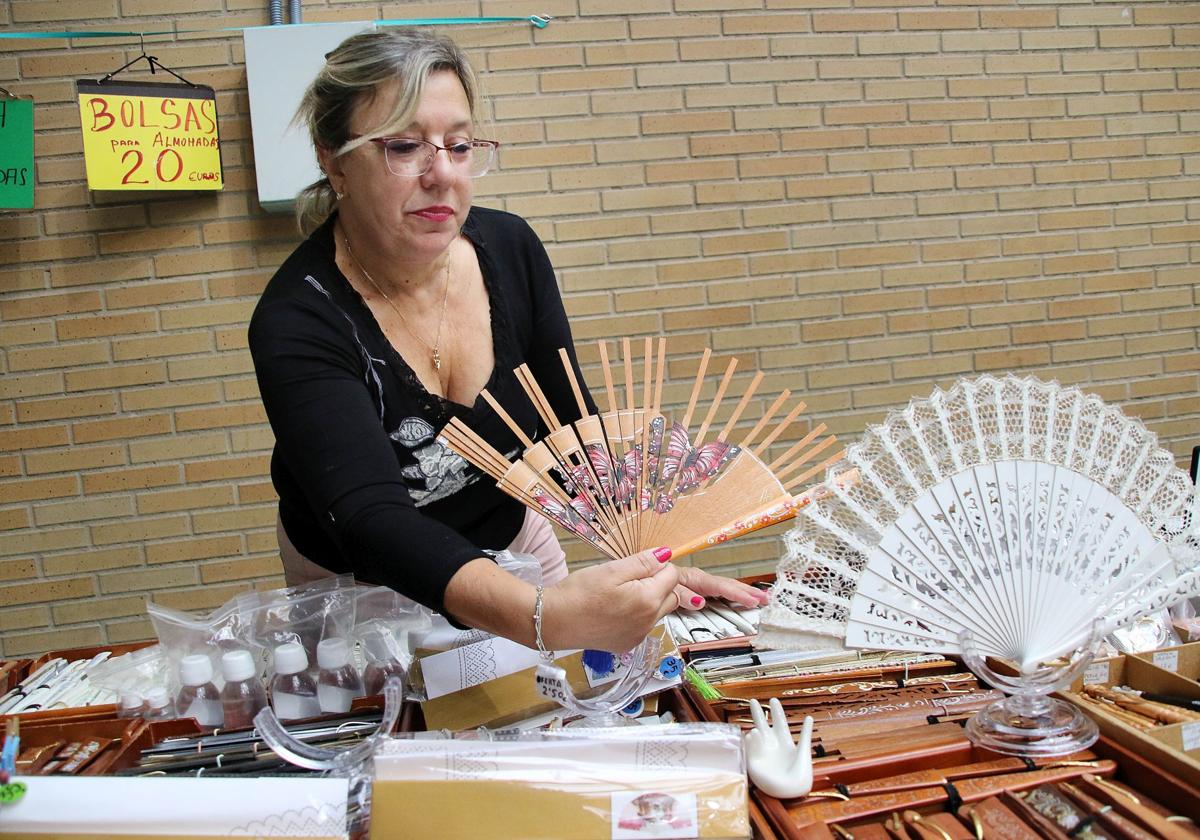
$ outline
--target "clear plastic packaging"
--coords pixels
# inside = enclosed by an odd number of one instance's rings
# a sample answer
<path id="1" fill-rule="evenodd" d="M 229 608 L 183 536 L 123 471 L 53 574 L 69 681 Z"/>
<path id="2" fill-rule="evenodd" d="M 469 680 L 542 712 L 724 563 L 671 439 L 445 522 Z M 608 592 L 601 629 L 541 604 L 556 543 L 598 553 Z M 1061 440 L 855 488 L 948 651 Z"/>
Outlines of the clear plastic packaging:
<path id="1" fill-rule="evenodd" d="M 379 695 L 387 676 L 397 676 L 407 686 L 407 673 L 412 661 L 416 639 L 431 627 L 431 613 L 425 608 L 389 588 L 358 586 L 356 594 L 356 620 L 353 637 L 360 647 L 364 664 L 363 675 L 364 689 L 368 696 Z"/>
<path id="2" fill-rule="evenodd" d="M 744 755 L 740 729 L 722 723 L 591 729 L 565 729 L 532 733 L 494 732 L 404 735 L 382 741 L 376 751 L 372 809 L 372 838 L 383 838 L 402 825 L 406 835 L 447 839 L 480 837 L 480 825 L 491 840 L 549 840 L 560 837 L 611 839 L 657 837 L 741 838 L 750 837 Z"/>
<path id="3" fill-rule="evenodd" d="M 364 689 L 362 681 L 350 660 L 350 649 L 347 640 L 343 638 L 326 638 L 317 645 L 317 661 L 319 669 L 317 680 L 317 694 L 321 712 L 326 713 L 341 713 L 349 710 L 354 698 L 364 696 Z"/>
<path id="4" fill-rule="evenodd" d="M 176 697 L 183 685 L 181 670 L 184 657 L 202 655 L 209 659 L 215 685 L 220 689 L 223 681 L 220 665 L 222 655 L 233 650 L 249 651 L 256 662 L 261 661 L 261 652 L 253 638 L 251 628 L 239 611 L 237 597 L 206 615 L 198 616 L 152 603 L 147 604 L 147 610 L 162 649 L 169 664 L 167 686 Z"/>
<path id="5" fill-rule="evenodd" d="M 146 708 L 142 716 L 148 720 L 168 720 L 176 717 L 174 704 L 166 688 L 162 687 L 154 687 L 148 691 L 145 700 Z"/>
<path id="6" fill-rule="evenodd" d="M 96 687 L 110 690 L 119 696 L 118 715 L 122 717 L 141 717 L 145 711 L 145 697 L 152 688 L 159 687 L 171 690 L 170 666 L 165 652 L 161 645 L 154 645 L 108 659 L 98 664 L 90 673 L 90 680 Z"/>
<path id="7" fill-rule="evenodd" d="M 318 643 L 327 638 L 350 639 L 355 623 L 356 589 L 352 575 L 340 575 L 293 587 L 287 587 L 266 592 L 247 592 L 237 598 L 237 606 L 242 622 L 249 627 L 256 649 L 264 655 L 263 670 L 269 679 L 274 676 L 274 664 L 270 652 L 288 642 L 302 645 L 310 663 L 316 662 Z"/>

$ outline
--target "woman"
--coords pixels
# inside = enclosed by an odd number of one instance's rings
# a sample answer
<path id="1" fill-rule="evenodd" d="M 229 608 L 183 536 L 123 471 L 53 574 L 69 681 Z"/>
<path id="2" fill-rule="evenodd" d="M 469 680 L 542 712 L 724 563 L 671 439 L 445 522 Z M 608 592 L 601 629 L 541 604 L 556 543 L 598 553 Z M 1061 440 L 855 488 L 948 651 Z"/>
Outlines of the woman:
<path id="1" fill-rule="evenodd" d="M 300 196 L 302 228 L 315 228 L 272 278 L 250 322 L 250 344 L 264 404 L 277 440 L 271 474 L 280 498 L 280 543 L 289 583 L 352 570 L 360 580 L 389 586 L 463 623 L 533 646 L 628 650 L 677 603 L 698 609 L 705 595 L 721 594 L 749 605 L 761 602 L 758 592 L 742 584 L 669 564 L 669 546 L 568 574 L 549 523 L 524 509 L 435 439 L 450 417 L 460 417 L 502 452 L 520 451 L 513 434 L 478 396 L 486 386 L 529 435 L 538 432 L 538 419 L 511 371 L 524 361 L 547 387 L 564 380 L 557 348 L 566 347 L 577 370 L 570 333 L 548 256 L 528 225 L 512 214 L 472 207 L 473 181 L 492 165 L 497 144 L 474 136 L 477 96 L 474 75 L 462 52 L 448 40 L 421 31 L 384 30 L 353 36 L 331 53 L 301 106 L 325 177 Z M 535 554 L 543 566 L 544 593 L 496 567 L 482 549 L 506 547 Z M 570 417 L 575 403 L 565 385 L 547 394 L 561 417 Z"/>

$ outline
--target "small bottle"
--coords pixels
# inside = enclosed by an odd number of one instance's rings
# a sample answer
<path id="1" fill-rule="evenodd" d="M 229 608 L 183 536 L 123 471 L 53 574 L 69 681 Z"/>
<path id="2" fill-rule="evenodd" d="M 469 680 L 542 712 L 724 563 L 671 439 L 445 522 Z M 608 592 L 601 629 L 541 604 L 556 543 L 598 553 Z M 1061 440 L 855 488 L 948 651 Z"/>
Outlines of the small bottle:
<path id="1" fill-rule="evenodd" d="M 353 698 L 365 696 L 362 681 L 351 664 L 349 648 L 346 640 L 342 638 L 323 639 L 317 646 L 318 676 L 318 695 L 321 711 L 327 713 L 337 713 L 349 711 Z"/>
<path id="2" fill-rule="evenodd" d="M 266 692 L 259 678 L 253 657 L 248 650 L 233 650 L 222 655 L 222 670 L 225 680 L 225 685 L 221 692 L 221 697 L 225 727 L 232 729 L 252 727 L 255 714 L 267 705 Z"/>
<path id="3" fill-rule="evenodd" d="M 162 687 L 153 687 L 146 692 L 146 709 L 143 715 L 146 720 L 167 720 L 176 718 L 175 710 L 167 689 Z"/>
<path id="4" fill-rule="evenodd" d="M 140 693 L 130 691 L 121 693 L 117 714 L 117 718 L 139 718 L 143 716 L 147 710 L 147 706 L 144 699 Z"/>
<path id="5" fill-rule="evenodd" d="M 365 633 L 362 638 L 363 650 L 368 663 L 363 675 L 365 696 L 374 696 L 381 693 L 386 679 L 390 676 L 396 676 L 400 678 L 402 686 L 406 676 L 406 670 L 403 664 L 395 658 L 387 636 L 381 631 L 376 630 Z"/>
<path id="6" fill-rule="evenodd" d="M 275 648 L 274 657 L 276 675 L 271 684 L 271 704 L 279 720 L 291 720 L 318 716 L 322 711 L 318 696 L 317 684 L 307 672 L 309 662 L 305 648 L 297 642 L 287 642 Z"/>
<path id="7" fill-rule="evenodd" d="M 182 686 L 176 701 L 176 708 L 180 717 L 194 718 L 203 728 L 215 728 L 223 725 L 223 713 L 220 693 L 212 681 L 213 675 L 212 663 L 208 656 L 203 654 L 191 654 L 183 657 L 180 664 L 180 675 Z"/>

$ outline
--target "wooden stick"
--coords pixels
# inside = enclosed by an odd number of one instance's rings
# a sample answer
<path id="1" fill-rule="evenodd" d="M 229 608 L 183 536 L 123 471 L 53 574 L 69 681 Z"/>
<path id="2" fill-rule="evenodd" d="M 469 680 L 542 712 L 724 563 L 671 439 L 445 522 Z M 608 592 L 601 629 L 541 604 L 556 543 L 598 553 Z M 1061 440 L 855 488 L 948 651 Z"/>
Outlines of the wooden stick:
<path id="1" fill-rule="evenodd" d="M 810 433 L 796 443 L 774 461 L 768 465 L 773 472 L 783 465 L 793 456 L 826 430 L 826 425 L 821 423 L 810 431 Z"/>
<path id="2" fill-rule="evenodd" d="M 813 476 L 824 471 L 829 467 L 841 460 L 845 454 L 845 450 L 842 450 L 784 485 L 786 490 L 790 491 L 806 482 Z"/>
<path id="3" fill-rule="evenodd" d="M 488 404 L 502 420 L 505 424 L 514 434 L 525 448 L 529 448 L 534 445 L 534 441 L 528 437 L 525 433 L 487 389 L 484 389 L 480 394 Z"/>
<path id="4" fill-rule="evenodd" d="M 577 403 L 581 418 L 588 415 L 589 411 L 568 353 L 566 348 L 559 348 L 559 355 Z"/>
<path id="5" fill-rule="evenodd" d="M 727 441 L 730 434 L 736 425 L 747 406 L 754 393 L 764 377 L 764 374 L 760 371 L 756 371 L 755 375 L 747 389 L 743 395 L 726 425 L 718 435 L 718 439 Z"/>
<path id="6" fill-rule="evenodd" d="M 610 368 L 607 345 L 607 342 L 603 340 L 598 340 L 598 346 L 603 376 L 608 399 L 609 411 L 614 413 L 617 409 L 617 406 L 612 375 Z"/>
<path id="7" fill-rule="evenodd" d="M 771 422 L 775 414 L 792 393 L 789 389 L 784 389 L 777 397 L 764 415 L 755 425 L 739 444 L 740 448 L 748 448 L 756 437 L 767 424 Z"/>
<path id="8" fill-rule="evenodd" d="M 693 446 L 698 449 L 702 444 L 709 428 L 715 416 L 727 390 L 738 363 L 737 357 L 732 357 L 716 393 L 699 431 L 697 433 Z"/>
<path id="9" fill-rule="evenodd" d="M 807 405 L 802 399 L 763 441 L 754 448 L 754 454 L 760 456 L 791 424 L 799 414 Z"/>

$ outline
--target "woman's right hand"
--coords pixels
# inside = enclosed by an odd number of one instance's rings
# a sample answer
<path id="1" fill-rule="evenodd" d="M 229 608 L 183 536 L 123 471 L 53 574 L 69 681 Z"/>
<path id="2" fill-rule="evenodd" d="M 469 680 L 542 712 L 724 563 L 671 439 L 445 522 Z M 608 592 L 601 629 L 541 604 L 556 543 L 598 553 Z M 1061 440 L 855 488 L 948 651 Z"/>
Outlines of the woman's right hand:
<path id="1" fill-rule="evenodd" d="M 675 588 L 679 578 L 678 571 L 669 561 L 670 551 L 664 548 L 644 551 L 634 555 L 588 567 L 573 573 L 559 583 L 545 589 L 543 603 L 543 638 L 547 647 L 558 650 L 585 648 L 604 650 L 619 654 L 632 649 L 643 640 L 655 623 L 678 606 Z"/>

